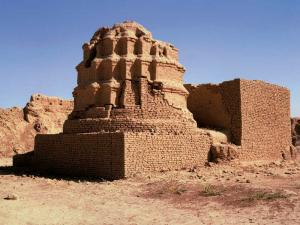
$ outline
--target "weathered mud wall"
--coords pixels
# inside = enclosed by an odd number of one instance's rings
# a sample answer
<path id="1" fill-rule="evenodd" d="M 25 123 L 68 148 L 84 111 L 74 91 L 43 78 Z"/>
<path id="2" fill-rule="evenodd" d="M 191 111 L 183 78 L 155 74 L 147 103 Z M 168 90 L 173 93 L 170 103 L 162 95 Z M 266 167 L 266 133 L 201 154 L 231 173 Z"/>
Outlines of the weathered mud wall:
<path id="1" fill-rule="evenodd" d="M 237 80 L 227 81 L 217 85 L 208 84 L 195 86 L 189 85 L 184 85 L 190 93 L 188 100 L 188 108 L 192 113 L 199 126 L 211 127 L 219 129 L 221 128 L 226 129 L 231 137 L 231 142 L 238 145 L 241 145 L 242 149 L 241 159 L 248 160 L 258 160 L 262 159 L 270 160 L 279 159 L 282 154 L 288 154 L 289 148 L 291 143 L 290 110 L 290 94 L 288 89 L 260 81 L 235 79 Z"/>
<path id="2" fill-rule="evenodd" d="M 238 79 L 235 80 L 224 82 L 218 85 L 210 84 L 206 84 L 194 86 L 189 84 L 184 85 L 190 93 L 187 100 L 187 104 L 188 108 L 192 113 L 195 120 L 197 121 L 198 127 L 206 127 L 218 130 L 221 130 L 228 135 L 228 139 L 235 144 L 241 145 L 241 124 L 240 87 L 240 83 Z"/>
<path id="3" fill-rule="evenodd" d="M 24 109 L 18 108 L 16 107 L 8 109 L 0 109 L 0 156 L 12 156 L 17 152 L 22 153 L 33 149 L 35 135 L 39 133 L 46 134 L 62 132 L 62 126 L 68 115 L 72 111 L 73 105 L 73 101 L 64 100 L 54 97 L 50 97 L 38 94 L 34 94 Z"/>
<path id="4" fill-rule="evenodd" d="M 188 100 L 188 106 L 189 110 L 193 112 L 194 118 L 197 122 L 198 126 L 217 128 L 226 128 L 230 129 L 231 116 L 228 111 L 223 99 L 221 86 L 212 84 L 206 84 L 202 85 L 195 86 L 189 85 L 184 85 L 190 93 Z"/>

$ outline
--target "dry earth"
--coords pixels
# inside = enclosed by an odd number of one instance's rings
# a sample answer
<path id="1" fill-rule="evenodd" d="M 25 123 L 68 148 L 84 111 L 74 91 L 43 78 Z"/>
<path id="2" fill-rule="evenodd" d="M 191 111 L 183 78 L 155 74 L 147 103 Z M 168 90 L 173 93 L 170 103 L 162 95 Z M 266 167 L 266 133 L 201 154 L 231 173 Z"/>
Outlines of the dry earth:
<path id="1" fill-rule="evenodd" d="M 287 161 L 265 164 L 261 163 L 243 164 L 236 162 L 225 165 L 214 165 L 203 168 L 196 168 L 192 171 L 183 171 L 165 172 L 153 174 L 140 174 L 133 178 L 116 181 L 92 180 L 84 180 L 59 177 L 42 176 L 26 171 L 16 171 L 12 168 L 10 159 L 1 159 L 0 176 L 0 224 L 17 225 L 26 224 L 30 225 L 55 224 L 180 224 L 299 224 L 300 210 L 300 161 Z M 17 200 L 6 200 L 7 197 Z"/>

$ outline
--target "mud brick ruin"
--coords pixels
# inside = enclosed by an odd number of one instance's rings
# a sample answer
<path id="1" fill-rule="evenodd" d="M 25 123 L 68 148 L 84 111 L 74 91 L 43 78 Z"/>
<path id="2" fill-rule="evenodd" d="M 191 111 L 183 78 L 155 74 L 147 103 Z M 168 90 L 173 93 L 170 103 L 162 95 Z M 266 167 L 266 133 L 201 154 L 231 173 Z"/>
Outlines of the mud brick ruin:
<path id="1" fill-rule="evenodd" d="M 291 141 L 290 106 L 290 94 L 288 89 L 262 82 L 237 79 L 217 85 L 183 85 L 184 68 L 178 61 L 178 50 L 171 44 L 153 39 L 152 34 L 142 26 L 134 22 L 125 22 L 109 28 L 104 27 L 98 30 L 89 42 L 83 45 L 83 61 L 77 66 L 78 76 L 78 85 L 74 90 L 74 109 L 65 122 L 62 133 L 53 135 L 36 135 L 34 151 L 24 155 L 18 155 L 13 159 L 16 166 L 29 165 L 42 171 L 79 176 L 94 176 L 112 179 L 128 177 L 138 172 L 144 172 L 181 169 L 204 165 L 209 161 L 229 160 L 237 158 L 241 160 L 275 160 L 289 156 Z"/>

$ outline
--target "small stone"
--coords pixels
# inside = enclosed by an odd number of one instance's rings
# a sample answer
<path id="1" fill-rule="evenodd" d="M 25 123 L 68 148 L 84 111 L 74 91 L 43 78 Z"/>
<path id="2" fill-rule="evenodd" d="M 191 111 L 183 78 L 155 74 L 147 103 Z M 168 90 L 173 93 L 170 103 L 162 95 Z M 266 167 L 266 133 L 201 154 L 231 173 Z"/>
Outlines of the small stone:
<path id="1" fill-rule="evenodd" d="M 17 200 L 18 198 L 18 196 L 14 194 L 9 194 L 3 199 L 8 200 Z"/>
<path id="2" fill-rule="evenodd" d="M 247 178 L 246 183 L 250 183 L 250 180 L 248 179 Z"/>
<path id="3" fill-rule="evenodd" d="M 213 165 L 213 163 L 211 162 L 206 162 L 205 165 L 209 167 L 212 167 Z"/>
<path id="4" fill-rule="evenodd" d="M 288 195 L 292 195 L 296 196 L 299 195 L 295 192 L 290 190 L 285 189 L 284 192 L 284 193 Z"/>

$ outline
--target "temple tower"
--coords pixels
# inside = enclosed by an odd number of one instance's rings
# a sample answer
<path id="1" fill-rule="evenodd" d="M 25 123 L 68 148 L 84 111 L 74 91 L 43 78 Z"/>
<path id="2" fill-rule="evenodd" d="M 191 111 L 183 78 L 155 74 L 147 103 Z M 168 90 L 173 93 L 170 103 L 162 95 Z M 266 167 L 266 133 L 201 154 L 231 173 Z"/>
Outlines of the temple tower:
<path id="1" fill-rule="evenodd" d="M 170 115 L 173 113 L 182 118 L 183 125 L 179 129 L 183 129 L 197 126 L 187 108 L 187 97 L 188 93 L 183 84 L 183 75 L 185 71 L 183 67 L 178 61 L 178 50 L 171 44 L 153 39 L 151 33 L 142 26 L 134 22 L 125 22 L 117 24 L 110 28 L 103 27 L 96 31 L 91 40 L 83 45 L 83 59 L 76 68 L 78 72 L 78 84 L 73 93 L 75 102 L 74 109 L 64 126 L 64 133 L 80 133 L 125 130 L 130 131 L 136 130 L 141 131 L 149 130 L 162 131 L 164 127 L 168 124 L 168 132 L 178 132 L 178 126 Z"/>
<path id="2" fill-rule="evenodd" d="M 186 168 L 204 164 L 211 145 L 211 139 L 207 132 L 197 128 L 197 124 L 192 115 L 187 108 L 187 100 L 188 92 L 183 85 L 184 68 L 178 61 L 178 50 L 171 44 L 153 39 L 152 34 L 142 26 L 134 22 L 126 22 L 114 25 L 110 28 L 105 27 L 98 29 L 89 42 L 83 45 L 83 59 L 76 68 L 78 72 L 78 82 L 73 92 L 75 104 L 72 112 L 64 124 L 63 133 L 52 135 L 37 135 L 35 141 L 35 148 L 33 152 L 23 157 L 15 157 L 14 164 L 20 165 L 25 157 L 29 156 L 32 166 L 42 171 L 69 175 L 101 177 L 111 179 L 127 177 L 138 172 L 144 172 Z"/>

